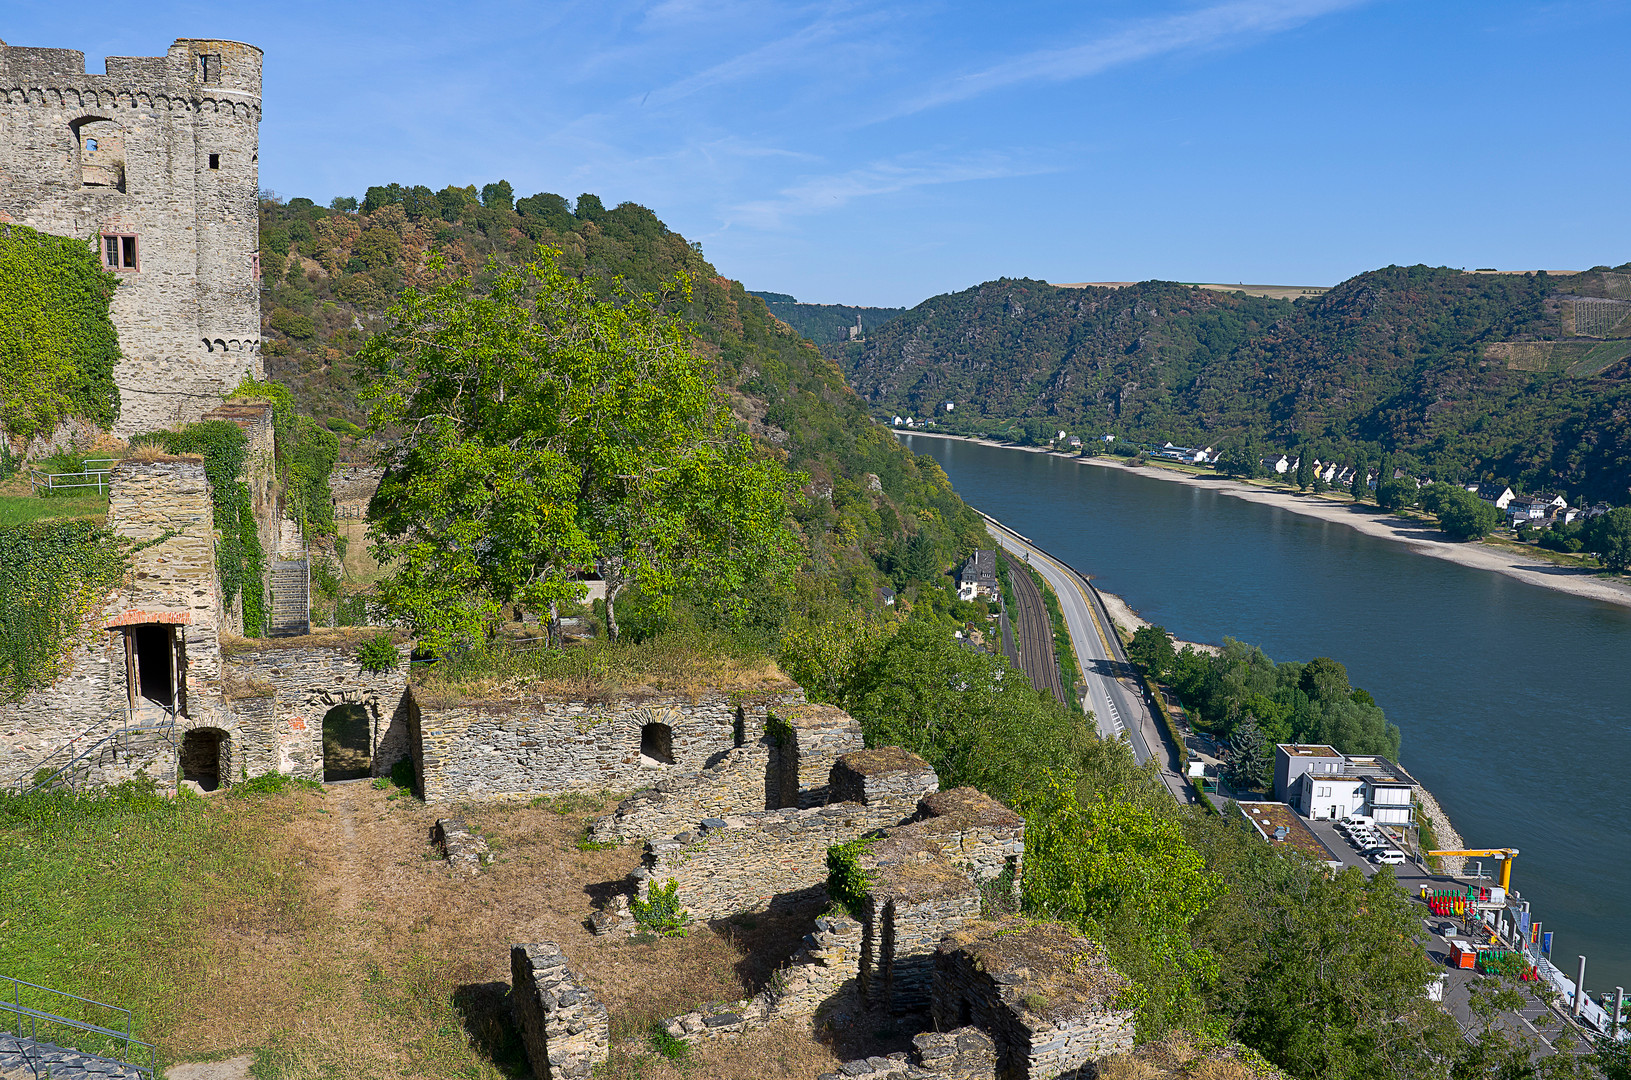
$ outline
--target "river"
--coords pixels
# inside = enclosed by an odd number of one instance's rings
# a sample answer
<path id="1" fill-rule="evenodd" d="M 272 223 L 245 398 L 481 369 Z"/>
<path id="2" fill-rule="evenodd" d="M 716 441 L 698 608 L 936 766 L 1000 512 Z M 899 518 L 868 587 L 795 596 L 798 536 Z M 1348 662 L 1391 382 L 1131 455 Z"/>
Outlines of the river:
<path id="1" fill-rule="evenodd" d="M 1469 847 L 1517 847 L 1512 883 L 1554 937 L 1553 961 L 1572 977 L 1579 953 L 1588 956 L 1587 988 L 1595 995 L 1631 979 L 1631 609 L 1537 587 L 1497 574 L 1415 554 L 1404 546 L 1346 527 L 1186 485 L 1052 456 L 955 440 L 906 435 L 905 445 L 940 462 L 961 498 L 1029 537 L 1180 638 L 1217 644 L 1226 636 L 1257 644 L 1276 661 L 1330 656 L 1346 664 L 1353 685 L 1367 689 L 1402 731 L 1401 761 L 1436 796 Z"/>

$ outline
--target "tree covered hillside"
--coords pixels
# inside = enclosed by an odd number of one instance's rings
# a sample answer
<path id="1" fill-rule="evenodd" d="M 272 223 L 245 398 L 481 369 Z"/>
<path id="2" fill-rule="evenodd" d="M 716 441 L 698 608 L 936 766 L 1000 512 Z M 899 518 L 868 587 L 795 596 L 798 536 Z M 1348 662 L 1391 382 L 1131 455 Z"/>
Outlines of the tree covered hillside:
<path id="1" fill-rule="evenodd" d="M 863 337 L 909 309 L 827 304 L 800 303 L 792 295 L 754 290 L 751 294 L 763 300 L 773 315 L 789 325 L 794 331 L 818 345 L 827 345 L 850 340 L 850 329 L 860 323 Z"/>
<path id="2" fill-rule="evenodd" d="M 1631 304 L 1624 298 L 1630 265 L 1572 276 L 1471 274 L 1443 268 L 1392 267 L 1361 274 L 1321 296 L 1289 303 L 1151 281 L 1124 288 L 1061 289 L 1031 280 L 1001 280 L 930 300 L 842 353 L 853 386 L 881 411 L 925 415 L 951 400 L 955 425 L 974 431 L 1012 421 L 1204 446 L 1247 431 L 1286 450 L 1307 444 L 1324 457 L 1401 455 L 1400 460 L 1447 479 L 1498 478 L 1532 490 L 1559 486 L 1577 498 L 1625 501 L 1631 472 Z"/>
<path id="3" fill-rule="evenodd" d="M 268 376 L 293 387 L 300 410 L 325 419 L 332 431 L 357 435 L 364 415 L 356 393 L 368 379 L 357 363 L 358 351 L 384 324 L 384 311 L 404 284 L 431 289 L 440 283 L 426 266 L 438 254 L 452 274 L 473 274 L 478 286 L 491 280 L 488 259 L 507 267 L 528 258 L 540 243 L 560 250 L 559 266 L 609 297 L 618 278 L 636 292 L 660 292 L 681 271 L 692 280 L 690 300 L 668 293 L 666 303 L 689 322 L 736 414 L 760 445 L 806 476 L 804 504 L 795 510 L 814 571 L 826 580 L 802 598 L 801 611 L 830 601 L 871 606 L 881 567 L 915 566 L 920 574 L 937 574 L 984 534 L 978 518 L 956 496 L 937 464 L 904 451 L 888 433 L 874 424 L 834 363 L 768 313 L 765 303 L 716 271 L 691 244 L 642 206 L 627 202 L 610 209 L 591 193 L 570 201 L 548 193 L 516 200 L 507 182 L 482 188 L 371 187 L 359 208 L 345 198 L 324 209 L 305 199 L 264 198 L 261 205 L 264 349 Z"/>

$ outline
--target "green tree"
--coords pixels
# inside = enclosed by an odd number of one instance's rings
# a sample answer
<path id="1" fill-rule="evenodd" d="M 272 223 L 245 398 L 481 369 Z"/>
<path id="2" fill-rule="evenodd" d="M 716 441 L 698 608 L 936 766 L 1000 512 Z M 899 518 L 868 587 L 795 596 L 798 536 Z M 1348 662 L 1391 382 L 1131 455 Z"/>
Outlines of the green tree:
<path id="1" fill-rule="evenodd" d="M 1248 713 L 1235 727 L 1225 748 L 1225 769 L 1230 785 L 1237 789 L 1260 791 L 1265 790 L 1272 780 L 1274 764 L 1274 748 L 1260 727 L 1255 717 Z"/>
<path id="2" fill-rule="evenodd" d="M 1584 543 L 1609 569 L 1620 571 L 1631 569 L 1631 507 L 1618 507 L 1606 513 L 1591 519 L 1584 530 Z"/>
<path id="3" fill-rule="evenodd" d="M 1294 1076 L 1339 1080 L 1396 1080 L 1400 1077 L 1439 1077 L 1461 1044 L 1459 1028 L 1444 1010 L 1426 999 L 1425 989 L 1438 970 L 1423 948 L 1420 911 L 1385 868 L 1370 880 L 1354 869 L 1332 878 L 1310 860 L 1282 857 L 1260 849 L 1246 853 L 1225 903 L 1208 920 L 1204 940 L 1217 950 L 1223 964 L 1214 1005 L 1231 1019 L 1235 1035 Z"/>
<path id="4" fill-rule="evenodd" d="M 1107 945 L 1113 961 L 1134 979 L 1141 991 L 1139 1027 L 1147 1036 L 1199 1018 L 1199 990 L 1215 980 L 1218 958 L 1192 943 L 1189 926 L 1225 891 L 1221 878 L 1209 872 L 1175 820 L 1113 792 L 1084 806 L 1079 776 L 1069 771 L 1040 775 L 1020 794 L 1015 807 L 1027 818 L 1024 899 L 1026 910 L 1071 923 Z"/>
<path id="5" fill-rule="evenodd" d="M 489 209 L 494 209 L 511 212 L 514 208 L 513 188 L 508 181 L 501 180 L 494 183 L 484 185 L 481 191 L 481 201 L 483 206 Z"/>
<path id="6" fill-rule="evenodd" d="M 1263 474 L 1261 447 L 1255 432 L 1249 432 L 1227 439 L 1220 448 L 1217 464 L 1218 472 L 1249 479 Z"/>
<path id="7" fill-rule="evenodd" d="M 1354 502 L 1360 502 L 1365 499 L 1369 491 L 1367 482 L 1369 466 L 1367 461 L 1360 460 L 1355 463 L 1353 478 L 1350 487 L 1350 494 Z"/>
<path id="8" fill-rule="evenodd" d="M 1424 506 L 1429 505 L 1438 518 L 1440 527 L 1447 535 L 1459 540 L 1470 540 L 1484 537 L 1499 524 L 1499 513 L 1494 506 L 1482 500 L 1475 494 L 1455 485 L 1436 483 L 1423 490 L 1432 494 L 1423 497 Z"/>
<path id="9" fill-rule="evenodd" d="M 1300 490 L 1308 490 L 1314 480 L 1313 455 L 1310 448 L 1305 442 L 1298 452 L 1298 461 L 1296 473 L 1296 481 Z"/>
<path id="10" fill-rule="evenodd" d="M 1127 648 L 1128 657 L 1142 665 L 1154 678 L 1161 679 L 1170 670 L 1177 656 L 1171 634 L 1163 627 L 1151 625 L 1142 627 L 1135 631 Z"/>
<path id="11" fill-rule="evenodd" d="M 1320 703 L 1347 698 L 1352 691 L 1346 667 L 1339 662 L 1327 657 L 1316 657 L 1303 666 L 1299 678 L 1299 687 L 1313 702 Z"/>
<path id="12" fill-rule="evenodd" d="M 479 292 L 468 278 L 453 280 L 428 293 L 408 288 L 390 311 L 390 323 L 360 354 L 374 381 L 364 392 L 386 471 L 371 509 L 370 537 L 388 573 L 379 586 L 382 602 L 434 648 L 478 641 L 496 621 L 500 605 L 515 602 L 539 611 L 584 594 L 574 572 L 593 563 L 605 578 L 608 634 L 617 637 L 615 601 L 632 584 L 658 609 L 684 587 L 727 617 L 740 617 L 747 589 L 776 593 L 790 579 L 798 550 L 785 520 L 791 479 L 781 466 L 757 454 L 711 383 L 712 367 L 691 346 L 686 326 L 650 295 L 598 299 L 589 285 L 560 271 L 556 253 L 542 248 L 535 263 L 496 272 L 489 290 Z"/>
<path id="13" fill-rule="evenodd" d="M 1414 504 L 1417 497 L 1417 488 L 1415 482 L 1407 478 L 1387 479 L 1379 483 L 1376 494 L 1378 505 L 1387 511 L 1394 512 Z"/>

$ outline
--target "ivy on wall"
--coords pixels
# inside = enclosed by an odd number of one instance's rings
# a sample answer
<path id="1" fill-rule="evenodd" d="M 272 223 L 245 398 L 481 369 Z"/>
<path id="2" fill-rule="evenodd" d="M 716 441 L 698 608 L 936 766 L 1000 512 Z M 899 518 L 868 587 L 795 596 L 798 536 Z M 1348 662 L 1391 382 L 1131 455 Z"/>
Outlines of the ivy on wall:
<path id="1" fill-rule="evenodd" d="M 65 419 L 78 416 L 107 429 L 118 415 L 119 400 L 112 373 L 120 355 L 117 334 L 109 314 L 109 304 L 119 279 L 101 267 L 96 253 L 82 240 L 46 234 L 17 224 L 0 224 L 0 427 L 13 436 L 26 439 L 53 431 Z"/>
<path id="2" fill-rule="evenodd" d="M 128 564 L 130 545 L 101 525 L 80 519 L 0 528 L 0 700 L 16 700 L 30 690 L 49 685 L 60 675 L 67 648 L 83 621 L 107 591 L 118 583 Z"/>
<path id="3" fill-rule="evenodd" d="M 272 403 L 278 475 L 283 486 L 291 518 L 299 523 L 305 536 L 335 534 L 333 500 L 329 482 L 340 451 L 338 437 L 309 416 L 295 414 L 291 389 L 277 382 L 262 382 L 245 378 L 230 396 L 230 400 L 263 400 Z"/>
<path id="4" fill-rule="evenodd" d="M 131 444 L 156 443 L 172 454 L 190 453 L 202 455 L 213 495 L 215 528 L 222 534 L 217 547 L 217 561 L 224 602 L 229 607 L 242 592 L 244 632 L 247 637 L 261 637 L 265 633 L 267 606 L 263 587 L 264 557 L 255 521 L 251 493 L 243 478 L 248 449 L 246 434 L 234 423 L 223 420 L 208 420 L 190 424 L 177 431 L 154 432 L 134 437 Z"/>

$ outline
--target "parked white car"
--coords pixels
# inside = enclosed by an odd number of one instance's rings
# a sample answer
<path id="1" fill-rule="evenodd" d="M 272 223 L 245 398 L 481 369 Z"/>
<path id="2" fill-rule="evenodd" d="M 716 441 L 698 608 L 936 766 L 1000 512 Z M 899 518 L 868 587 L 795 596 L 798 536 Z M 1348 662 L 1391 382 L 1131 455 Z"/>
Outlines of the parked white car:
<path id="1" fill-rule="evenodd" d="M 1386 848 L 1369 853 L 1369 860 L 1378 865 L 1402 865 L 1406 860 L 1404 853 L 1395 848 Z"/>
<path id="2" fill-rule="evenodd" d="M 1349 814 L 1341 819 L 1341 824 L 1345 826 L 1352 827 L 1360 826 L 1367 827 L 1374 826 L 1374 818 L 1368 815 L 1356 814 Z"/>

